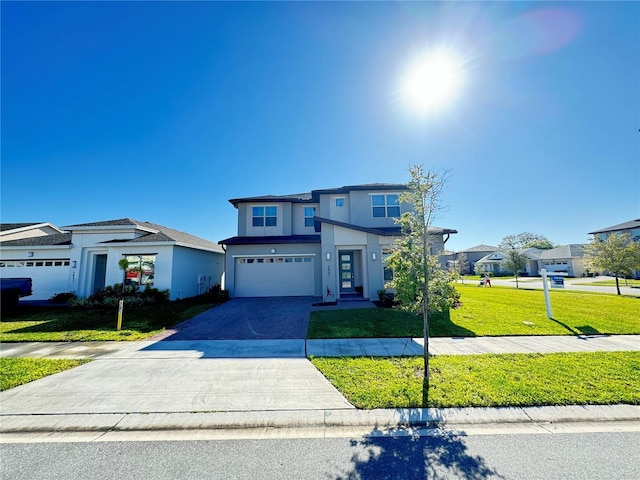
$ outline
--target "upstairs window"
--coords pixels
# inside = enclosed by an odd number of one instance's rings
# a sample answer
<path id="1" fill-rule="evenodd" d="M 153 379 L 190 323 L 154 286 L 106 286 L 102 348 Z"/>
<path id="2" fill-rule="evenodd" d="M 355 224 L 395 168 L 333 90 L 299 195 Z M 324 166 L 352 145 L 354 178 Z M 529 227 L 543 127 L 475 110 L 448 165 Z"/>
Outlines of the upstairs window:
<path id="1" fill-rule="evenodd" d="M 340 198 L 335 198 L 335 206 L 338 207 L 343 207 L 344 205 L 344 200 L 346 200 L 342 197 L 338 197 Z"/>
<path id="2" fill-rule="evenodd" d="M 313 227 L 314 225 L 314 218 L 316 210 L 315 207 L 304 207 L 304 223 L 305 227 Z"/>
<path id="3" fill-rule="evenodd" d="M 257 227 L 273 227 L 277 225 L 277 206 L 270 206 L 264 207 L 252 207 L 252 226 Z"/>
<path id="4" fill-rule="evenodd" d="M 383 217 L 400 217 L 400 206 L 397 194 L 387 194 L 385 195 L 371 195 L 372 207 L 372 214 L 374 218 Z"/>

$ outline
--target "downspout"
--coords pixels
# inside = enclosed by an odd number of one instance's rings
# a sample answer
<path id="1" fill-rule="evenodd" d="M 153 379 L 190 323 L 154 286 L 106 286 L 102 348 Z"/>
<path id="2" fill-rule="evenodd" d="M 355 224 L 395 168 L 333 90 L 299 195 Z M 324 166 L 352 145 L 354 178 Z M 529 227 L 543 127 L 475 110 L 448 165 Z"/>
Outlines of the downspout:
<path id="1" fill-rule="evenodd" d="M 224 244 L 220 244 L 225 254 L 225 257 L 223 263 L 223 274 L 225 286 L 224 284 L 224 290 L 227 290 L 226 285 L 227 278 L 226 273 L 226 264 L 227 256 L 226 258 L 227 252 L 227 250 Z M 222 284 L 221 287 L 222 288 L 223 288 Z"/>

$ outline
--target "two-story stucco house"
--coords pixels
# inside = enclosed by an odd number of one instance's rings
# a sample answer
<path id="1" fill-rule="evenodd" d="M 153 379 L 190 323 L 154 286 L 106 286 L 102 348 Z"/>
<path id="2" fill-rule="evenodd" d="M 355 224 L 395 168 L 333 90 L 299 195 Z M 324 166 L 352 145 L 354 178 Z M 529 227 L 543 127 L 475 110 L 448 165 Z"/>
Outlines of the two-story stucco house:
<path id="1" fill-rule="evenodd" d="M 630 234 L 632 241 L 640 242 L 640 217 L 639 219 L 635 219 L 622 223 L 600 229 L 595 231 L 589 232 L 589 235 L 594 235 L 594 240 L 604 241 L 609 236 L 614 234 L 618 235 L 625 234 Z M 640 279 L 640 270 L 634 270 L 632 273 L 632 277 L 636 279 Z"/>
<path id="2" fill-rule="evenodd" d="M 395 220 L 411 206 L 399 202 L 398 197 L 407 187 L 403 184 L 368 184 L 313 191 L 309 193 L 276 196 L 272 195 L 231 199 L 230 203 L 238 210 L 238 235 L 218 242 L 226 248 L 225 287 L 232 297 L 271 296 L 315 296 L 331 302 L 351 297 L 377 298 L 377 291 L 383 288 L 391 273 L 385 269 L 383 261 L 395 239 L 402 234 Z M 431 230 L 433 254 L 442 251 L 446 240 L 455 230 L 435 227 Z"/>

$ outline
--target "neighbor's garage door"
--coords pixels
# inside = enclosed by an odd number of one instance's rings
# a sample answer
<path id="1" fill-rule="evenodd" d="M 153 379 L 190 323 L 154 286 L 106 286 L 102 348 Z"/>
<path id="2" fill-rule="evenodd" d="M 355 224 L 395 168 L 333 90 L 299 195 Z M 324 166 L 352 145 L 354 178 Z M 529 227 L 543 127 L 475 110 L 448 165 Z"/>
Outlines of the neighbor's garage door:
<path id="1" fill-rule="evenodd" d="M 235 265 L 235 297 L 290 296 L 314 296 L 314 276 L 313 257 L 309 256 L 274 257 L 257 257 L 236 258 Z"/>
<path id="2" fill-rule="evenodd" d="M 68 280 L 70 265 L 70 259 L 31 259 L 23 260 L 7 260 L 0 261 L 1 276 L 5 278 L 32 278 L 32 296 L 23 297 L 24 300 L 47 300 L 56 294 L 68 291 Z"/>

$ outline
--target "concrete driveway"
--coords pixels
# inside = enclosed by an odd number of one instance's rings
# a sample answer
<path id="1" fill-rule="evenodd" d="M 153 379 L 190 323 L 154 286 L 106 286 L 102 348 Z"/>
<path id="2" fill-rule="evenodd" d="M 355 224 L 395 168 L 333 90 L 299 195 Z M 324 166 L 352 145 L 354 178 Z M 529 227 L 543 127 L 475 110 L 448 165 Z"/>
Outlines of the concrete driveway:
<path id="1" fill-rule="evenodd" d="M 270 410 L 353 409 L 347 401 L 305 357 L 304 342 L 313 297 L 296 298 L 233 299 L 180 325 L 163 339 L 158 338 L 142 342 L 131 342 L 124 348 L 76 368 L 29 383 L 0 393 L 1 415 L 86 414 L 165 412 L 189 412 Z"/>
<path id="2" fill-rule="evenodd" d="M 234 298 L 195 317 L 178 325 L 171 330 L 155 338 L 170 341 L 216 340 L 257 340 L 280 339 L 305 339 L 307 332 L 312 303 L 317 300 L 313 297 L 266 297 L 264 298 Z"/>

